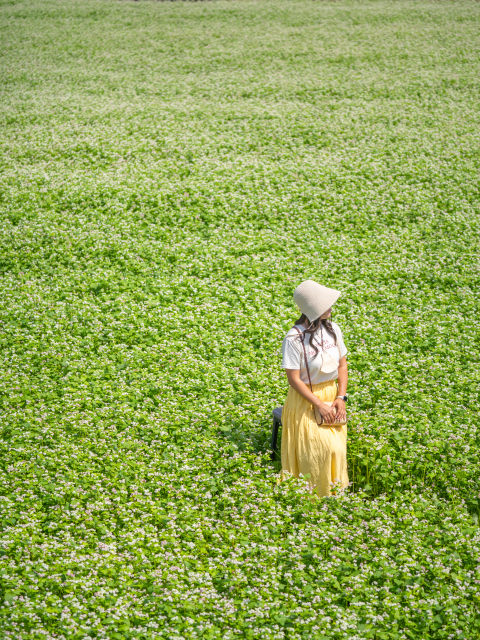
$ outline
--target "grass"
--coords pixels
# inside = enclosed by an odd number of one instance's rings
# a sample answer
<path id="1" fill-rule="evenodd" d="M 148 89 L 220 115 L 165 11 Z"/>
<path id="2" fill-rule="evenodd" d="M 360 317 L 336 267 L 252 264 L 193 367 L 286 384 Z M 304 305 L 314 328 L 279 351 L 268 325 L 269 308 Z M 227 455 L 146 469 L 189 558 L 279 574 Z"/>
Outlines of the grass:
<path id="1" fill-rule="evenodd" d="M 480 639 L 479 433 L 479 112 L 480 5 L 468 2 L 327 2 L 299 0 L 177 3 L 82 0 L 15 0 L 0 2 L 2 65 L 1 137 L 0 368 L 0 627 L 5 639 L 242 638 L 308 640 Z M 270 413 L 284 400 L 287 388 L 279 357 L 280 342 L 297 315 L 292 299 L 293 287 L 308 277 L 343 291 L 332 317 L 342 328 L 349 351 L 349 463 L 353 489 L 337 499 L 316 499 L 303 479 L 278 483 L 278 467 L 269 462 Z"/>

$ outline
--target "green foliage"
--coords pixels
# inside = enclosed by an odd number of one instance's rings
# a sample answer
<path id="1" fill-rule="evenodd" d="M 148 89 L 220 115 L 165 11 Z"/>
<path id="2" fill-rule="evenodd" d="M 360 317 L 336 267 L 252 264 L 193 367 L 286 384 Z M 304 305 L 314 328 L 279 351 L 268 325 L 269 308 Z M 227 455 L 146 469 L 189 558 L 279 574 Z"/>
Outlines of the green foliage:
<path id="1" fill-rule="evenodd" d="M 20 0 L 2 3 L 4 99 L 2 103 L 0 302 L 0 627 L 5 638 L 212 639 L 364 640 L 479 638 L 479 340 L 479 6 L 471 3 L 313 2 L 309 0 L 181 3 Z M 270 414 L 288 390 L 279 357 L 280 342 L 296 316 L 291 297 L 295 285 L 308 277 L 344 292 L 333 310 L 349 348 L 349 460 L 352 489 L 338 498 L 320 499 L 310 493 L 305 479 L 278 482 L 279 467 L 269 463 Z"/>

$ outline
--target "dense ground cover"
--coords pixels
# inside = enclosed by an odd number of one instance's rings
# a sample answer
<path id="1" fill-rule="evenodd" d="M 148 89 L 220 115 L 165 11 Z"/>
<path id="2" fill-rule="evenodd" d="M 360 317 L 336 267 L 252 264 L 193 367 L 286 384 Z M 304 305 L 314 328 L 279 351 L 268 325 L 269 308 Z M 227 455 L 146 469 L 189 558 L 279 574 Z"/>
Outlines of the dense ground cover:
<path id="1" fill-rule="evenodd" d="M 315 2 L 309 1 L 177 3 L 18 0 L 0 2 L 2 35 L 1 272 L 0 626 L 4 638 L 263 638 L 313 639 L 480 638 L 477 609 L 480 593 L 478 364 L 479 344 L 479 5 L 467 2 Z M 308 276 L 344 292 L 333 313 L 345 335 L 350 366 L 349 464 L 353 487 L 344 497 L 322 500 L 312 497 L 302 479 L 278 484 L 278 469 L 268 461 L 270 412 L 286 395 L 286 382 L 279 365 L 280 341 L 296 316 L 291 297 L 294 286 Z"/>

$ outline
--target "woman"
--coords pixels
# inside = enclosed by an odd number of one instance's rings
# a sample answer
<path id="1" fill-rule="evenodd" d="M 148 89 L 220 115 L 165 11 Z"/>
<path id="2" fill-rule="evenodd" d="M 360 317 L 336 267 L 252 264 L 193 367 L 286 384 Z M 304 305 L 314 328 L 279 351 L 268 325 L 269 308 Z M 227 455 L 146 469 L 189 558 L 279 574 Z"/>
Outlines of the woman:
<path id="1" fill-rule="evenodd" d="M 289 383 L 289 390 L 282 414 L 283 427 L 281 448 L 282 468 L 296 476 L 309 474 L 309 480 L 320 496 L 329 496 L 334 489 L 347 487 L 348 481 L 346 453 L 347 425 L 329 427 L 332 423 L 346 422 L 347 385 L 348 375 L 346 356 L 347 352 L 339 326 L 330 320 L 332 306 L 340 296 L 340 292 L 323 286 L 311 280 L 307 280 L 299 285 L 294 293 L 294 300 L 302 313 L 295 325 L 287 334 L 282 345 L 283 363 Z M 314 404 L 323 416 L 323 424 L 319 426 L 315 417 Z M 325 402 L 333 402 L 331 407 Z"/>

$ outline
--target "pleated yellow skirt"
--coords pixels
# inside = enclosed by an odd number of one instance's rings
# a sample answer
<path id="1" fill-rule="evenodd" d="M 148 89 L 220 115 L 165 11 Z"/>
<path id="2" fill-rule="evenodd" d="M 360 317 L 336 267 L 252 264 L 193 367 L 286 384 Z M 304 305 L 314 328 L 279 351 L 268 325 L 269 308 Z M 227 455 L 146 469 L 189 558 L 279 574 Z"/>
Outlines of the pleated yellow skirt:
<path id="1" fill-rule="evenodd" d="M 298 478 L 300 474 L 309 474 L 309 482 L 315 489 L 319 496 L 330 496 L 334 488 L 345 488 L 349 483 L 346 457 L 347 429 L 346 425 L 331 427 L 327 425 L 319 427 L 315 419 L 313 405 L 304 398 L 290 386 L 282 413 L 282 428 L 281 450 L 282 470 L 288 471 Z M 328 381 L 313 386 L 313 392 L 322 402 L 333 402 L 337 396 L 337 381 Z"/>

